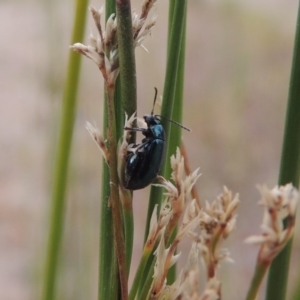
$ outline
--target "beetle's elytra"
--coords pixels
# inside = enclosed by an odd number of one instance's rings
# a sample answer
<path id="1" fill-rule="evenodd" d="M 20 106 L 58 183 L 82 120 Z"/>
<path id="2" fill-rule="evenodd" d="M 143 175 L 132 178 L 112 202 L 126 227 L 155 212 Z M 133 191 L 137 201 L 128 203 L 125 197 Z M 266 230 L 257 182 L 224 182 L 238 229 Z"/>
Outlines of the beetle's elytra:
<path id="1" fill-rule="evenodd" d="M 129 152 L 126 162 L 125 173 L 125 189 L 136 190 L 141 189 L 149 185 L 156 177 L 161 167 L 165 152 L 165 133 L 160 121 L 156 116 L 150 115 L 145 115 L 144 118 L 148 128 L 133 128 L 129 130 L 143 131 L 141 132 L 145 137 L 140 144 L 137 145 L 134 152 Z"/>
<path id="2" fill-rule="evenodd" d="M 165 139 L 165 132 L 158 115 L 153 115 L 154 107 L 158 90 L 155 87 L 155 94 L 153 108 L 150 115 L 144 115 L 144 119 L 147 125 L 147 128 L 131 128 L 125 127 L 124 130 L 136 131 L 140 131 L 145 137 L 140 144 L 134 146 L 134 152 L 128 152 L 126 160 L 124 184 L 125 189 L 136 190 L 141 189 L 147 186 L 157 177 L 164 159 L 166 142 Z M 183 128 L 189 130 L 176 122 L 169 120 Z"/>

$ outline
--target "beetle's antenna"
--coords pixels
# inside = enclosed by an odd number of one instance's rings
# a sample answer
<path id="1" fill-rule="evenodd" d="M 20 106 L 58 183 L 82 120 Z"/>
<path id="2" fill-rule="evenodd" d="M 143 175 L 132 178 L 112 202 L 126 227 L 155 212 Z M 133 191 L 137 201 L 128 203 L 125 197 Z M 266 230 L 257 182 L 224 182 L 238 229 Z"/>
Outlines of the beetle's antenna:
<path id="1" fill-rule="evenodd" d="M 188 131 L 190 131 L 192 130 L 175 121 L 169 119 L 160 115 L 154 115 L 164 119 L 169 121 L 169 122 L 173 123 L 182 128 Z"/>
<path id="2" fill-rule="evenodd" d="M 155 91 L 154 99 L 152 111 L 151 112 L 151 116 L 153 116 L 155 104 L 157 99 L 157 89 L 158 88 L 154 87 Z"/>

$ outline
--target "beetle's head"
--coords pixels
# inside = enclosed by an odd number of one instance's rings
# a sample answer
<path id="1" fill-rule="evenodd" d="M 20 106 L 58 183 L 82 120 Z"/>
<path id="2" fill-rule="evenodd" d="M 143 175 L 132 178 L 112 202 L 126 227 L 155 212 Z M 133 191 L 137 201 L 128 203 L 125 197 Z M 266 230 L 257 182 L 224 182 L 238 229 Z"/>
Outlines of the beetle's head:
<path id="1" fill-rule="evenodd" d="M 149 126 L 157 125 L 161 124 L 160 118 L 159 120 L 156 115 L 152 115 L 152 114 L 150 115 L 144 115 L 143 117 L 149 128 Z"/>

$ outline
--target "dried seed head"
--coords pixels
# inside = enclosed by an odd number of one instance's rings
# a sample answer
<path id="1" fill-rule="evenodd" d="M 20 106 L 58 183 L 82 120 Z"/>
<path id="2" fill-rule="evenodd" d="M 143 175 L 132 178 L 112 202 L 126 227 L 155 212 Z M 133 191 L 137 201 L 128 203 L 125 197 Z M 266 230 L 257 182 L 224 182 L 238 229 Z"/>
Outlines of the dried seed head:
<path id="1" fill-rule="evenodd" d="M 184 210 L 184 208 L 187 202 L 191 197 L 191 191 L 193 186 L 196 182 L 200 175 L 198 173 L 199 169 L 196 170 L 191 174 L 184 179 L 184 159 L 180 152 L 179 148 L 176 149 L 176 155 L 171 155 L 171 167 L 173 171 L 171 177 L 174 183 L 167 180 L 160 176 L 158 176 L 160 183 L 156 185 L 163 187 L 166 189 L 165 195 L 169 201 L 172 208 L 172 217 L 169 225 L 168 234 L 172 232 L 179 220 Z M 195 211 L 197 209 L 192 201 L 192 205 L 189 209 L 192 207 Z M 193 213 L 196 214 L 196 211 Z"/>
<path id="2" fill-rule="evenodd" d="M 159 226 L 161 229 L 168 225 L 169 222 L 172 215 L 171 213 L 172 209 L 172 208 L 167 200 L 166 198 L 162 205 L 160 212 L 159 219 Z"/>
<path id="3" fill-rule="evenodd" d="M 146 25 L 144 29 L 140 31 L 134 39 L 134 46 L 136 47 L 140 46 L 141 47 L 147 52 L 148 52 L 147 48 L 142 44 L 145 39 L 149 36 L 151 35 L 151 30 L 154 25 L 155 25 L 156 21 L 156 17 L 157 16 L 153 17 L 150 23 Z M 138 28 L 142 23 L 144 22 L 139 22 L 138 24 Z"/>
<path id="4" fill-rule="evenodd" d="M 160 242 L 155 252 L 154 253 L 156 257 L 156 262 L 154 267 L 153 284 L 152 282 L 151 293 L 151 297 L 154 299 L 162 292 L 165 287 L 166 283 L 166 276 L 169 269 L 178 261 L 180 254 L 181 253 L 174 255 L 174 254 L 176 247 L 174 247 L 170 246 L 170 247 L 166 249 L 163 234 L 160 240 L 160 241 Z"/>
<path id="5" fill-rule="evenodd" d="M 101 136 L 99 129 L 95 126 L 97 125 L 93 126 L 91 123 L 87 122 L 86 123 L 86 128 L 95 142 L 99 148 L 105 160 L 107 161 L 107 156 L 108 158 L 107 151 L 108 151 L 106 147 L 105 142 L 102 135 Z"/>
<path id="6" fill-rule="evenodd" d="M 142 5 L 142 18 L 146 18 L 152 7 L 156 4 L 157 0 L 144 0 L 144 1 Z"/>
<path id="7" fill-rule="evenodd" d="M 196 228 L 199 223 L 199 216 L 197 216 L 192 219 L 191 219 L 186 223 L 182 223 L 177 234 L 176 239 L 179 242 L 184 236 L 189 234 L 190 235 L 195 228 Z"/>
<path id="8" fill-rule="evenodd" d="M 171 208 L 167 201 L 165 201 L 162 205 L 158 219 L 157 218 L 157 204 L 155 207 L 153 211 L 150 223 L 149 233 L 146 241 L 145 246 L 148 250 L 153 248 L 155 243 L 157 239 L 165 229 L 169 222 L 172 215 L 171 212 Z"/>
<path id="9" fill-rule="evenodd" d="M 160 184 L 153 184 L 156 186 L 162 187 L 166 189 L 167 190 L 164 194 L 167 198 L 172 199 L 178 199 L 178 197 L 179 197 L 177 188 L 174 185 L 174 184 L 167 180 L 163 177 L 162 176 L 158 176 L 158 180 L 160 181 Z"/>
<path id="10" fill-rule="evenodd" d="M 146 243 L 147 247 L 151 247 L 148 245 L 154 245 L 155 241 L 156 241 L 158 225 L 157 218 L 157 206 L 156 204 L 153 210 L 150 222 L 149 231 Z"/>
<path id="11" fill-rule="evenodd" d="M 158 295 L 160 291 L 161 291 L 165 284 L 166 279 L 165 272 L 165 262 L 167 255 L 167 251 L 165 247 L 164 238 L 162 237 L 158 246 L 155 252 L 154 253 L 156 257 L 156 262 L 154 268 L 153 282 L 151 295 Z"/>
<path id="12" fill-rule="evenodd" d="M 132 133 L 128 130 L 124 130 L 123 134 L 123 138 L 119 153 L 119 155 L 123 160 L 126 157 L 128 149 L 128 142 L 130 138 L 131 134 Z M 136 118 L 136 113 L 132 114 L 132 115 L 128 120 L 128 116 L 125 112 L 125 121 L 124 128 L 132 128 L 133 123 Z"/>
<path id="13" fill-rule="evenodd" d="M 225 186 L 222 193 L 216 200 L 211 203 L 206 202 L 205 208 L 200 209 L 195 200 L 191 200 L 191 190 L 200 175 L 199 168 L 188 176 L 184 177 L 184 160 L 180 153 L 178 148 L 176 154 L 171 158 L 172 176 L 173 183 L 159 176 L 160 185 L 166 189 L 165 195 L 166 197 L 165 203 L 168 208 L 168 214 L 163 225 L 161 237 L 159 245 L 155 253 L 156 257 L 156 262 L 152 286 L 150 299 L 198 299 L 220 299 L 220 282 L 216 276 L 218 267 L 221 261 L 231 261 L 228 250 L 219 248 L 221 241 L 229 235 L 235 226 L 236 220 L 236 213 L 239 202 L 238 193 L 234 197 L 231 192 Z M 179 243 L 185 236 L 192 238 L 193 242 L 191 251 L 188 262 L 189 268 L 185 268 L 182 277 L 178 278 L 172 286 L 166 286 L 166 279 L 167 273 L 173 262 L 177 260 L 178 256 L 174 256 L 175 250 Z M 207 282 L 205 290 L 201 295 L 199 292 L 199 266 L 200 260 L 205 267 L 207 276 Z M 166 250 L 165 242 L 169 240 L 170 233 L 174 225 L 178 225 L 178 232 L 174 240 Z M 157 238 L 157 234 L 154 234 L 162 221 L 155 222 L 151 220 L 151 236 Z"/>
<path id="14" fill-rule="evenodd" d="M 155 25 L 156 15 L 152 16 L 152 17 L 149 23 L 145 25 L 148 16 L 151 9 L 157 1 L 155 0 L 145 0 L 142 6 L 142 11 L 140 15 L 140 16 L 135 13 L 132 14 L 132 22 L 133 32 L 134 44 L 137 48 L 137 46 L 141 46 L 142 48 L 148 52 L 146 48 L 142 45 L 143 40 L 148 36 L 151 34 L 151 28 Z"/>
<path id="15" fill-rule="evenodd" d="M 106 48 L 111 49 L 109 50 L 114 51 L 117 47 L 117 34 L 116 36 L 117 30 L 117 19 L 115 18 L 115 14 L 111 14 L 111 15 L 108 19 L 106 24 L 104 41 L 105 47 Z"/>
<path id="16" fill-rule="evenodd" d="M 214 278 L 216 275 L 216 271 L 219 264 L 222 260 L 230 261 L 229 256 L 229 252 L 224 249 L 221 249 L 220 246 L 222 239 L 226 238 L 233 229 L 236 221 L 236 211 L 238 203 L 239 203 L 238 196 L 232 197 L 232 193 L 226 188 L 224 188 L 224 192 L 214 201 L 211 204 L 206 201 L 204 208 L 198 212 L 199 233 L 189 231 L 188 235 L 194 239 L 201 255 L 201 260 L 206 270 L 208 278 Z"/>
<path id="17" fill-rule="evenodd" d="M 264 210 L 263 223 L 261 226 L 262 234 L 248 237 L 245 241 L 246 243 L 259 244 L 261 245 L 258 260 L 265 263 L 270 263 L 286 244 L 292 236 L 294 228 L 294 222 L 297 204 L 299 197 L 299 192 L 290 184 L 278 187 L 278 185 L 271 190 L 264 186 L 259 187 L 262 198 L 259 203 L 263 206 Z M 284 220 L 288 220 L 285 225 Z"/>
<path id="18" fill-rule="evenodd" d="M 92 45 L 86 46 L 80 43 L 75 43 L 74 45 L 70 46 L 70 48 L 79 53 L 84 55 L 90 59 L 100 68 L 103 64 L 103 55 L 97 51 L 97 48 L 94 48 L 95 44 L 95 42 L 93 39 Z"/>
<path id="19" fill-rule="evenodd" d="M 259 189 L 263 199 L 258 203 L 269 209 L 274 210 L 280 213 L 286 213 L 286 217 L 289 213 L 290 215 L 295 216 L 297 205 L 299 198 L 299 194 L 296 188 L 293 187 L 292 184 L 286 184 L 288 185 L 278 187 L 277 186 L 270 190 L 265 186 L 260 186 Z"/>
<path id="20" fill-rule="evenodd" d="M 126 159 L 131 146 L 127 145 L 130 138 L 130 131 L 124 129 L 122 142 L 119 143 L 118 158 L 118 173 L 121 185 L 124 185 L 125 181 L 125 169 Z M 123 125 L 127 128 L 131 128 L 133 123 L 135 119 L 135 112 L 128 120 L 128 116 L 125 112 L 125 125 Z"/>
<path id="21" fill-rule="evenodd" d="M 213 201 L 210 205 L 206 200 L 205 207 L 205 211 L 211 218 L 217 222 L 218 226 L 222 228 L 222 235 L 225 239 L 233 229 L 236 222 L 236 214 L 237 208 L 239 204 L 239 196 L 237 193 L 233 198 L 231 192 L 225 186 L 223 193 L 218 197 L 216 201 Z"/>
<path id="22" fill-rule="evenodd" d="M 187 197 L 191 194 L 192 189 L 198 179 L 198 178 L 202 175 L 198 173 L 200 169 L 201 168 L 197 168 L 195 171 L 188 176 L 186 178 L 184 181 L 184 190 Z"/>
<path id="23" fill-rule="evenodd" d="M 95 25 L 97 29 L 97 37 L 94 37 L 91 33 L 89 40 L 90 45 L 86 46 L 80 43 L 76 43 L 69 47 L 72 49 L 84 55 L 95 62 L 101 72 L 105 81 L 109 86 L 114 84 L 119 73 L 119 57 L 118 52 L 117 29 L 117 19 L 114 13 L 109 17 L 105 25 L 104 30 L 101 24 L 101 17 L 103 13 L 103 7 L 99 10 L 97 10 L 90 5 L 90 11 L 94 20 Z M 143 11 L 141 17 L 135 13 L 132 14 L 133 33 L 134 45 L 135 47 L 140 46 L 145 49 L 142 43 L 146 37 L 150 35 L 151 29 L 155 24 L 155 20 L 153 18 L 146 26 L 145 23 L 146 19 L 151 8 L 156 1 L 152 0 L 145 6 L 147 8 Z"/>
<path id="24" fill-rule="evenodd" d="M 97 10 L 91 6 L 90 5 L 89 9 L 93 17 L 96 27 L 101 38 L 102 44 L 103 44 L 103 35 L 101 25 L 101 16 L 103 13 L 103 6 L 98 10 Z M 101 46 L 103 47 L 103 45 Z"/>
<path id="25" fill-rule="evenodd" d="M 205 289 L 205 290 L 199 299 L 200 300 L 219 300 L 221 292 L 220 293 L 221 287 L 221 282 L 216 278 L 211 278 L 207 283 Z"/>
<path id="26" fill-rule="evenodd" d="M 171 286 L 165 286 L 163 290 L 161 292 L 159 296 L 159 299 L 172 300 L 176 300 L 181 299 L 183 298 L 178 298 L 181 296 L 183 287 L 181 283 L 182 281 L 183 275 L 183 271 L 181 271 L 176 280 Z"/>
<path id="27" fill-rule="evenodd" d="M 171 156 L 171 167 L 173 171 L 171 174 L 171 177 L 172 179 L 175 183 L 175 185 L 180 185 L 184 175 L 184 159 L 180 152 L 180 150 L 177 146 L 176 153 L 176 154 Z"/>

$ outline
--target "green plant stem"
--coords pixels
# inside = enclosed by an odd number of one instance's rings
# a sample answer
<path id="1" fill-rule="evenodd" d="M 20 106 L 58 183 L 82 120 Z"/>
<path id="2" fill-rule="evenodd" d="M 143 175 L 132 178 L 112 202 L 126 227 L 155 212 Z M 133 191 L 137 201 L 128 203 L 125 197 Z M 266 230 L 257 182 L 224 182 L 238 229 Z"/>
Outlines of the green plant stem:
<path id="1" fill-rule="evenodd" d="M 180 51 L 179 62 L 176 81 L 174 99 L 175 97 L 174 103 L 176 103 L 176 107 L 173 108 L 172 120 L 182 123 L 183 102 L 184 84 L 185 62 L 185 54 L 186 32 L 186 14 L 187 8 L 185 7 L 184 13 L 183 28 L 182 37 L 180 47 Z M 181 143 L 181 128 L 178 126 L 171 126 L 170 129 L 170 134 L 169 143 L 169 147 L 167 153 L 168 158 L 176 152 L 176 147 L 180 147 Z M 173 283 L 176 279 L 176 263 L 170 269 L 168 273 L 167 280 L 168 284 Z M 165 171 L 164 176 L 169 179 L 171 171 L 170 164 L 170 160 L 167 160 L 165 166 Z M 174 231 L 168 243 L 172 243 L 177 233 L 177 227 Z"/>
<path id="2" fill-rule="evenodd" d="M 63 103 L 59 138 L 55 164 L 52 194 L 52 204 L 50 220 L 50 227 L 48 239 L 48 243 L 45 274 L 43 285 L 43 294 L 42 299 L 47 300 L 55 300 L 55 280 L 57 276 L 58 261 L 62 237 L 65 212 L 65 197 L 67 185 L 67 179 L 71 146 L 73 133 L 73 128 L 76 112 L 76 103 L 80 69 L 81 56 L 74 52 L 70 52 L 66 80 L 64 90 Z M 83 39 L 85 29 L 87 6 L 89 1 L 83 0 L 76 0 L 76 6 L 75 17 L 71 44 Z"/>
<path id="3" fill-rule="evenodd" d="M 115 248 L 114 249 L 113 231 L 112 212 L 111 207 L 109 204 L 110 187 L 109 184 L 109 170 L 107 165 L 103 159 L 102 184 L 101 212 L 100 225 L 100 236 L 99 259 L 99 275 L 98 300 L 106 299 L 117 300 L 118 298 L 119 286 L 119 280 L 117 262 Z"/>
<path id="4" fill-rule="evenodd" d="M 173 20 L 171 28 L 171 32 L 169 34 L 169 47 L 167 58 L 167 65 L 164 88 L 162 109 L 161 113 L 165 118 L 171 119 L 173 114 L 173 108 L 175 99 L 175 95 L 176 85 L 179 84 L 177 81 L 178 72 L 180 56 L 181 42 L 183 36 L 186 4 L 186 0 L 176 0 L 174 3 L 175 6 L 170 6 L 173 12 Z M 156 204 L 160 205 L 160 203 L 162 196 L 162 189 L 152 186 L 151 189 L 150 199 L 148 208 L 146 226 L 144 238 L 144 241 L 146 241 L 148 235 L 151 216 L 154 208 Z M 163 119 L 162 122 L 166 132 L 167 149 L 166 153 L 169 153 L 168 146 L 170 139 L 170 122 Z M 164 175 L 165 173 L 165 167 L 163 166 L 160 173 Z M 166 162 L 170 159 L 167 155 L 166 156 Z"/>
<path id="5" fill-rule="evenodd" d="M 246 300 L 255 300 L 257 296 L 260 286 L 265 275 L 268 269 L 269 265 L 270 264 L 263 264 L 258 261 L 256 265 L 254 276 L 253 276 L 251 284 L 247 294 Z"/>
<path id="6" fill-rule="evenodd" d="M 182 106 L 179 102 L 175 104 L 175 101 L 182 101 L 182 98 L 176 97 L 176 91 L 182 95 L 183 91 L 179 92 L 177 85 L 183 90 L 183 83 L 178 81 L 180 75 L 180 81 L 184 79 L 183 73 L 184 65 L 184 45 L 183 45 L 185 36 L 186 4 L 187 6 L 186 0 L 172 0 L 170 3 L 170 15 L 169 22 L 173 23 L 169 28 L 168 48 L 167 59 L 166 73 L 164 85 L 163 100 L 161 115 L 171 120 L 174 114 L 179 117 L 181 113 L 175 112 L 173 108 L 181 110 Z M 160 207 L 162 196 L 162 189 L 154 186 L 152 186 L 148 208 L 146 226 L 144 238 L 145 242 L 148 235 L 151 216 L 154 208 L 157 203 Z M 170 144 L 173 139 L 173 136 L 171 140 L 170 122 L 163 119 L 162 123 L 165 129 L 167 145 L 166 150 L 166 159 L 164 164 L 160 173 L 167 178 L 170 173 L 169 162 L 170 157 L 175 151 L 176 146 L 172 149 L 170 148 Z M 179 137 L 179 141 L 173 143 L 180 147 L 180 133 L 175 137 Z M 144 282 L 145 278 L 144 277 L 147 272 L 147 267 L 146 269 L 141 282 Z M 176 270 L 174 266 L 172 274 L 175 274 Z M 175 276 L 171 276 L 172 281 Z"/>
<path id="7" fill-rule="evenodd" d="M 164 86 L 163 101 L 161 114 L 165 117 L 171 119 L 173 115 L 173 107 L 178 105 L 178 103 L 175 104 L 175 100 L 176 84 L 178 84 L 177 79 L 179 67 L 181 48 L 182 41 L 185 24 L 186 0 L 176 0 L 174 6 L 172 25 L 169 42 L 169 49 L 167 57 L 167 64 L 165 80 Z M 170 122 L 166 120 L 162 120 L 165 129 L 167 134 L 166 140 L 169 142 L 170 140 Z"/>
<path id="8" fill-rule="evenodd" d="M 124 230 L 123 226 L 122 213 L 121 202 L 119 196 L 119 190 L 118 169 L 117 150 L 116 129 L 115 110 L 114 95 L 115 85 L 107 83 L 106 87 L 108 107 L 108 126 L 107 130 L 108 148 L 108 155 L 107 159 L 109 167 L 110 179 L 110 196 L 109 203 L 112 209 L 113 228 L 115 249 L 116 249 L 120 280 L 122 300 L 128 299 L 127 273 L 126 260 L 125 249 Z"/>
<path id="9" fill-rule="evenodd" d="M 137 292 L 139 288 L 139 285 L 141 281 L 142 275 L 144 272 L 144 270 L 150 255 L 153 252 L 149 251 L 144 251 L 142 257 L 135 275 L 134 279 L 130 292 L 129 296 L 129 300 L 134 300 L 136 296 Z"/>
<path id="10" fill-rule="evenodd" d="M 186 11 L 185 9 L 184 20 L 184 26 L 182 36 L 182 41 L 180 47 L 180 52 L 179 63 L 176 81 L 175 88 L 175 92 L 174 96 L 175 98 L 174 103 L 176 103 L 176 107 L 174 107 L 172 116 L 172 120 L 179 122 L 177 123 L 182 123 L 183 103 L 184 86 L 185 72 L 185 54 L 186 32 Z M 177 147 L 180 147 L 181 143 L 181 133 L 182 129 L 180 127 L 175 125 L 170 127 L 170 135 L 173 138 L 169 140 L 169 157 L 175 153 Z M 166 163 L 166 169 L 170 171 L 170 159 Z"/>
<path id="11" fill-rule="evenodd" d="M 149 270 L 145 275 L 145 280 L 141 281 L 143 282 L 143 285 L 141 287 L 141 291 L 137 298 L 139 300 L 145 300 L 149 299 L 149 294 L 151 285 L 153 280 L 154 266 L 154 259 L 150 265 Z M 149 261 L 148 262 L 149 264 Z"/>
<path id="12" fill-rule="evenodd" d="M 112 212 L 111 207 L 109 204 L 110 186 L 109 184 L 110 180 L 109 169 L 104 159 L 103 158 L 101 193 L 100 230 L 99 261 L 98 300 L 106 299 L 117 300 L 119 292 L 119 278 L 116 254 L 114 246 Z M 105 10 L 106 8 L 105 17 L 106 22 L 111 14 L 115 13 L 115 0 L 106 0 Z M 104 94 L 105 100 L 103 106 L 103 127 L 104 129 L 108 128 L 108 113 L 106 92 Z M 115 86 L 115 107 L 118 107 L 118 98 L 120 88 L 119 79 Z M 119 126 L 117 122 L 117 137 L 120 133 Z M 106 129 L 103 133 L 105 139 L 107 138 Z M 116 112 L 116 120 L 120 119 Z"/>
<path id="13" fill-rule="evenodd" d="M 119 54 L 120 76 L 122 94 L 121 96 L 123 108 L 126 113 L 130 116 L 137 111 L 137 107 L 136 100 L 137 96 L 136 89 L 136 69 L 135 62 L 134 43 L 133 39 L 132 30 L 131 7 L 130 0 L 116 0 L 116 12 L 118 21 L 117 25 L 118 31 L 118 44 Z M 131 142 L 135 142 L 135 136 L 133 131 L 132 137 L 134 137 Z"/>
<path id="14" fill-rule="evenodd" d="M 130 0 L 116 0 L 116 7 L 118 38 L 119 60 L 120 69 L 121 99 L 124 111 L 130 116 L 137 110 L 136 73 L 135 58 L 132 24 L 131 5 Z M 134 230 L 134 226 L 132 206 L 132 193 L 126 193 L 126 202 L 123 202 L 123 208 L 125 227 L 127 269 L 128 275 L 130 270 L 130 265 L 132 253 Z M 136 134 L 132 132 L 129 143 L 135 143 Z"/>
<path id="15" fill-rule="evenodd" d="M 130 269 L 131 263 L 132 253 L 134 234 L 134 225 L 132 201 L 132 192 L 123 188 L 120 185 L 120 193 L 122 201 L 123 215 L 124 219 L 125 237 L 126 258 L 127 270 L 127 275 L 129 276 Z"/>
<path id="16" fill-rule="evenodd" d="M 291 74 L 289 94 L 284 136 L 281 160 L 279 179 L 279 185 L 283 185 L 291 182 L 295 187 L 299 187 L 300 157 L 300 6 L 298 3 L 298 16 L 295 40 L 294 51 Z M 286 292 L 288 279 L 289 263 L 292 242 L 291 240 L 282 251 L 274 260 L 271 266 L 268 278 L 266 298 L 268 300 L 284 300 Z"/>
<path id="17" fill-rule="evenodd" d="M 298 273 L 298 278 L 296 288 L 291 299 L 296 300 L 300 300 L 300 286 L 299 284 L 300 280 L 299 275 Z"/>
<path id="18" fill-rule="evenodd" d="M 123 107 L 122 102 L 122 91 L 121 86 L 120 77 L 119 75 L 116 82 L 115 97 L 115 104 L 116 112 L 115 110 L 116 117 L 117 135 L 118 140 L 120 140 L 123 134 L 124 130 L 124 116 L 125 116 Z"/>

